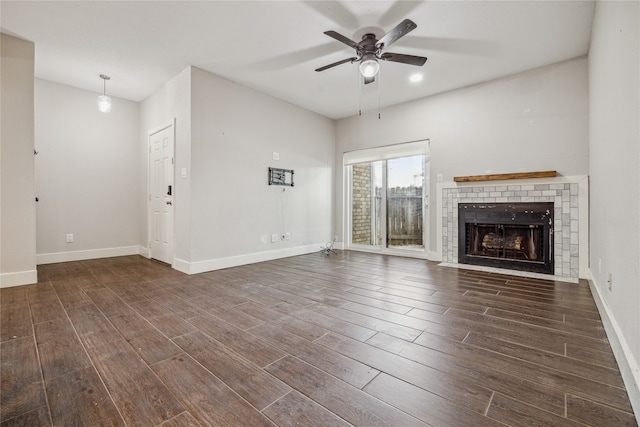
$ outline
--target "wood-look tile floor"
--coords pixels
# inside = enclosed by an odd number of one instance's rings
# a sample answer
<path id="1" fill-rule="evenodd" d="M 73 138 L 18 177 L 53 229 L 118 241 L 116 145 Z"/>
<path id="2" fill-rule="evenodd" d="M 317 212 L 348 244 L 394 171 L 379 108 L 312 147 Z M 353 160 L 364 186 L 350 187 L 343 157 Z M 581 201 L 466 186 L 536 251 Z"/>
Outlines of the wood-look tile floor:
<path id="1" fill-rule="evenodd" d="M 1 426 L 113 426 L 289 426 L 308 425 L 333 426 L 638 426 L 587 283 L 569 284 L 447 268 L 421 260 L 344 251 L 328 256 L 313 254 L 189 276 L 142 257 L 134 256 L 39 266 L 39 284 L 1 289 Z"/>

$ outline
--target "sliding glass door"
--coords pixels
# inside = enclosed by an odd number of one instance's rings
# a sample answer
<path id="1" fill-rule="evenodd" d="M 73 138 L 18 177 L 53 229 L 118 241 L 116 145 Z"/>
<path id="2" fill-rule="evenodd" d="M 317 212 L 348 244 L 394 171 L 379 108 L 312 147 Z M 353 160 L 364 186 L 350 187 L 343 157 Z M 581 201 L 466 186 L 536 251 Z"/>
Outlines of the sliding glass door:
<path id="1" fill-rule="evenodd" d="M 426 191 L 425 178 L 428 174 L 425 154 L 377 161 L 356 163 L 349 165 L 350 207 L 350 247 L 354 248 L 416 250 L 425 251 L 426 230 L 424 226 L 426 215 Z"/>

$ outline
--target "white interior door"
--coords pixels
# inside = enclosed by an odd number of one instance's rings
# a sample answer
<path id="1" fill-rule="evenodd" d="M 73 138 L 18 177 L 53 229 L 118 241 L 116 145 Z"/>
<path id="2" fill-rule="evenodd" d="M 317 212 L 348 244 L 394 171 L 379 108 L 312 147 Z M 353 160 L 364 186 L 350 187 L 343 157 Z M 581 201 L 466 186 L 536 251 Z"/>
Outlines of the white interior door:
<path id="1" fill-rule="evenodd" d="M 173 204 L 174 184 L 174 127 L 172 124 L 149 133 L 149 246 L 149 257 L 173 265 L 173 216 L 174 208 Z"/>

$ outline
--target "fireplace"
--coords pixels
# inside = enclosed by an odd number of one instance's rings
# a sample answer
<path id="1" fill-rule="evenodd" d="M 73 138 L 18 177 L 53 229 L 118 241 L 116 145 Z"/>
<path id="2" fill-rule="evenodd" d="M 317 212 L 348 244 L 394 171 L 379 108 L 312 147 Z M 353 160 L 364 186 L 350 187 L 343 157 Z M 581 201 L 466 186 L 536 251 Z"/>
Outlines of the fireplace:
<path id="1" fill-rule="evenodd" d="M 471 264 L 540 273 L 554 274 L 553 259 L 553 224 L 554 204 L 547 202 L 536 202 L 532 203 L 458 203 L 458 263 Z"/>

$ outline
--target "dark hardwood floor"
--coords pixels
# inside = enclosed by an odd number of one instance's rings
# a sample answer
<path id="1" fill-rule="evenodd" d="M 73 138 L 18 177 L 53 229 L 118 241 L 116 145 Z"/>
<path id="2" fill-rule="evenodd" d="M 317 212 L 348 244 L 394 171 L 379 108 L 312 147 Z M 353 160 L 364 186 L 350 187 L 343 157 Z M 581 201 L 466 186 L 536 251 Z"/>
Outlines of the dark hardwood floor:
<path id="1" fill-rule="evenodd" d="M 274 426 L 507 426 L 638 426 L 587 283 L 572 284 L 447 268 L 428 261 L 353 252 L 338 252 L 329 256 L 313 254 L 189 276 L 139 256 L 44 265 L 38 268 L 39 284 L 1 289 L 1 426 Z"/>

